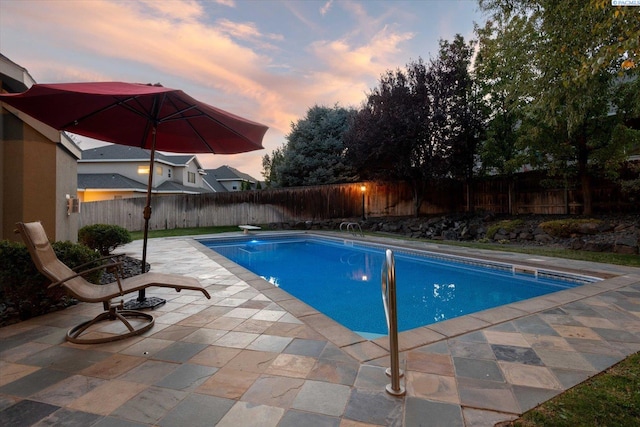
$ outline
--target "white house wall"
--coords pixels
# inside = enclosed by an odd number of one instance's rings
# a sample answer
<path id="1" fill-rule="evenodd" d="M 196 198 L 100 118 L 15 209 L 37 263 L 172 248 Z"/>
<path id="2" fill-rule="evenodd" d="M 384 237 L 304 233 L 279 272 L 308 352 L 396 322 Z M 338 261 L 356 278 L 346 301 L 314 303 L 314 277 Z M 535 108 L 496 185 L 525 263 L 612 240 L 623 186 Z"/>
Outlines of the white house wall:
<path id="1" fill-rule="evenodd" d="M 224 181 L 219 181 L 227 190 L 231 192 L 236 191 L 240 191 L 242 188 L 242 181 L 240 180 L 226 180 Z"/>
<path id="2" fill-rule="evenodd" d="M 138 174 L 138 167 L 149 167 L 149 162 L 90 162 L 78 162 L 78 174 L 97 174 L 106 173 L 119 174 L 145 185 L 148 183 L 148 174 Z M 158 186 L 168 180 L 168 169 L 176 170 L 176 167 L 170 167 L 164 164 L 160 164 L 155 162 L 154 173 L 157 169 L 157 167 L 162 167 L 163 171 L 162 176 L 154 174 L 154 186 Z"/>
<path id="3" fill-rule="evenodd" d="M 173 168 L 176 174 L 180 174 L 182 178 L 181 184 L 188 187 L 201 188 L 205 187 L 204 181 L 202 176 L 199 171 L 198 165 L 194 162 L 190 162 L 186 167 L 175 167 Z M 195 183 L 188 182 L 188 173 L 191 172 L 195 174 Z"/>

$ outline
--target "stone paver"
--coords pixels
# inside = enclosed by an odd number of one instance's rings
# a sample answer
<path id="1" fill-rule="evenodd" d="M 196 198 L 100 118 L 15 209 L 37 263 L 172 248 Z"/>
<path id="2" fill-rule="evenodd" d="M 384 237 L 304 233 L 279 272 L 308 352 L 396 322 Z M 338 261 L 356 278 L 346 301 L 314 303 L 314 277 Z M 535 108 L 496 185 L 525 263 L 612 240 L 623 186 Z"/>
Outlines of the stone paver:
<path id="1" fill-rule="evenodd" d="M 167 299 L 167 303 L 155 309 L 156 325 L 142 336 L 99 345 L 75 345 L 63 341 L 67 329 L 99 312 L 98 304 L 82 304 L 0 329 L 0 425 L 195 426 L 290 426 L 307 425 L 338 427 L 440 425 L 445 426 L 485 426 L 509 420 L 598 373 L 640 349 L 640 269 L 514 254 L 506 254 L 420 243 L 388 242 L 435 250 L 478 255 L 521 264 L 532 264 L 554 269 L 568 268 L 594 275 L 601 271 L 614 276 L 608 280 L 400 333 L 401 365 L 406 396 L 397 398 L 386 393 L 389 343 L 386 337 L 370 341 L 350 331 L 280 289 L 187 238 L 150 239 L 148 258 L 154 271 L 189 275 L 198 278 L 212 294 L 211 301 L 190 290 L 177 293 L 170 289 L 149 289 L 149 294 Z M 142 251 L 140 240 L 123 247 L 134 257 Z M 104 324 L 96 334 L 112 334 L 117 324 Z"/>

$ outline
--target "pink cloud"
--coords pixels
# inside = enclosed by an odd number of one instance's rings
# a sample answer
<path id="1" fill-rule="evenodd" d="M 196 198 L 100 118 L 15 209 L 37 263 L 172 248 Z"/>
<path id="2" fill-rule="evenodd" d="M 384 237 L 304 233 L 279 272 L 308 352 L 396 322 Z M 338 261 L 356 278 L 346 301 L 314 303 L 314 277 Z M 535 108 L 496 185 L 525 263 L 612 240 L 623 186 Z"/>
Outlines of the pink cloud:
<path id="1" fill-rule="evenodd" d="M 160 82 L 168 86 L 182 89 L 199 99 L 270 126 L 265 141 L 265 151 L 219 160 L 243 170 L 242 163 L 250 164 L 254 175 L 261 169 L 261 158 L 283 143 L 291 124 L 303 116 L 308 108 L 316 104 L 354 106 L 363 101 L 367 92 L 385 70 L 402 65 L 408 59 L 403 57 L 402 45 L 414 37 L 413 33 L 382 25 L 385 17 L 369 17 L 360 3 L 328 1 L 322 5 L 328 17 L 339 5 L 352 19 L 348 32 L 306 44 L 285 64 L 278 62 L 273 55 L 285 49 L 288 41 L 282 35 L 264 31 L 258 23 L 225 19 L 210 23 L 201 3 L 193 1 L 153 1 L 129 2 L 102 0 L 75 2 L 49 0 L 39 3 L 10 1 L 1 3 L 2 34 L 17 34 L 31 38 L 33 49 L 23 49 L 15 41 L 17 57 L 12 59 L 28 68 L 34 78 L 41 82 L 43 76 L 60 81 L 116 80 Z M 319 26 L 296 9 L 300 6 L 295 3 L 284 3 L 285 8 L 314 30 Z M 235 7 L 234 1 L 217 1 L 224 6 Z"/>

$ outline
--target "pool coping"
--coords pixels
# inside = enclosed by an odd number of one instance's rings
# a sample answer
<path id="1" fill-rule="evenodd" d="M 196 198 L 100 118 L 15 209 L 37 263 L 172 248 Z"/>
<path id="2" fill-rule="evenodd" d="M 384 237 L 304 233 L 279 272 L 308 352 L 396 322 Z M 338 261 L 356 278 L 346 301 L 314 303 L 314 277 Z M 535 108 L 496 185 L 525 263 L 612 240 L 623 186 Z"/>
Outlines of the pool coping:
<path id="1" fill-rule="evenodd" d="M 399 352 L 404 352 L 528 316 L 625 287 L 640 281 L 640 270 L 631 267 L 539 256 L 490 250 L 465 248 L 382 236 L 357 236 L 327 231 L 309 231 L 288 230 L 259 233 L 263 236 L 292 235 L 296 234 L 344 239 L 356 242 L 372 243 L 372 237 L 376 244 L 387 243 L 391 246 L 412 250 L 420 250 L 513 264 L 538 267 L 543 263 L 545 268 L 562 272 L 600 277 L 601 281 L 585 284 L 572 288 L 462 316 L 399 333 Z M 195 248 L 259 291 L 361 363 L 367 363 L 388 366 L 390 344 L 387 336 L 369 340 L 354 332 L 252 272 L 205 246 L 198 240 L 235 237 L 241 237 L 236 234 L 231 235 L 225 234 L 194 236 L 190 241 Z"/>

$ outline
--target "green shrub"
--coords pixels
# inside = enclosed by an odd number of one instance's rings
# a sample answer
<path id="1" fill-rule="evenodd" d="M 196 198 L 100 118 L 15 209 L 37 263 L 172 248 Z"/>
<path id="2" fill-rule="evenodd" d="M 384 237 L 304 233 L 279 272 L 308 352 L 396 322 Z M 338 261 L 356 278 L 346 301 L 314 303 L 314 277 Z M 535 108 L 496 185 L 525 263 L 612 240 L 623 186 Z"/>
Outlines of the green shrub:
<path id="1" fill-rule="evenodd" d="M 541 223 L 539 227 L 551 236 L 563 238 L 572 237 L 570 236 L 581 232 L 581 228 L 586 224 L 592 224 L 596 226 L 602 224 L 602 220 L 592 219 L 563 219 L 561 220 L 554 220 Z"/>
<path id="2" fill-rule="evenodd" d="M 52 246 L 57 256 L 61 261 L 72 269 L 76 267 L 96 260 L 100 258 L 99 254 L 89 249 L 85 246 L 81 244 L 77 244 L 67 241 L 61 241 L 52 243 Z M 88 274 L 89 275 L 83 276 L 89 281 L 96 284 L 99 284 L 103 272 L 99 270 Z M 94 263 L 86 267 L 86 269 L 95 267 L 100 264 Z"/>
<path id="3" fill-rule="evenodd" d="M 67 296 L 63 288 L 58 287 L 50 289 L 46 288 L 51 282 L 37 271 L 24 244 L 2 240 L 0 244 L 0 303 L 5 306 L 4 314 L 6 318 L 0 318 L 0 324 L 9 323 L 16 320 L 10 317 L 17 317 L 24 319 L 54 311 L 76 303 L 76 301 Z M 52 246 L 60 260 L 71 268 L 99 258 L 99 254 L 82 245 L 65 242 L 54 242 Z M 101 275 L 100 271 L 91 274 L 87 279 L 95 283 L 99 283 Z"/>
<path id="4" fill-rule="evenodd" d="M 117 225 L 99 224 L 84 226 L 79 230 L 78 237 L 80 242 L 88 247 L 97 251 L 103 256 L 109 255 L 116 247 L 128 243 L 132 241 L 129 231 Z"/>
<path id="5" fill-rule="evenodd" d="M 524 221 L 520 219 L 514 220 L 503 220 L 496 223 L 487 228 L 486 237 L 489 239 L 493 239 L 495 235 L 499 230 L 503 229 L 508 232 L 514 231 L 515 229 L 524 225 Z"/>

